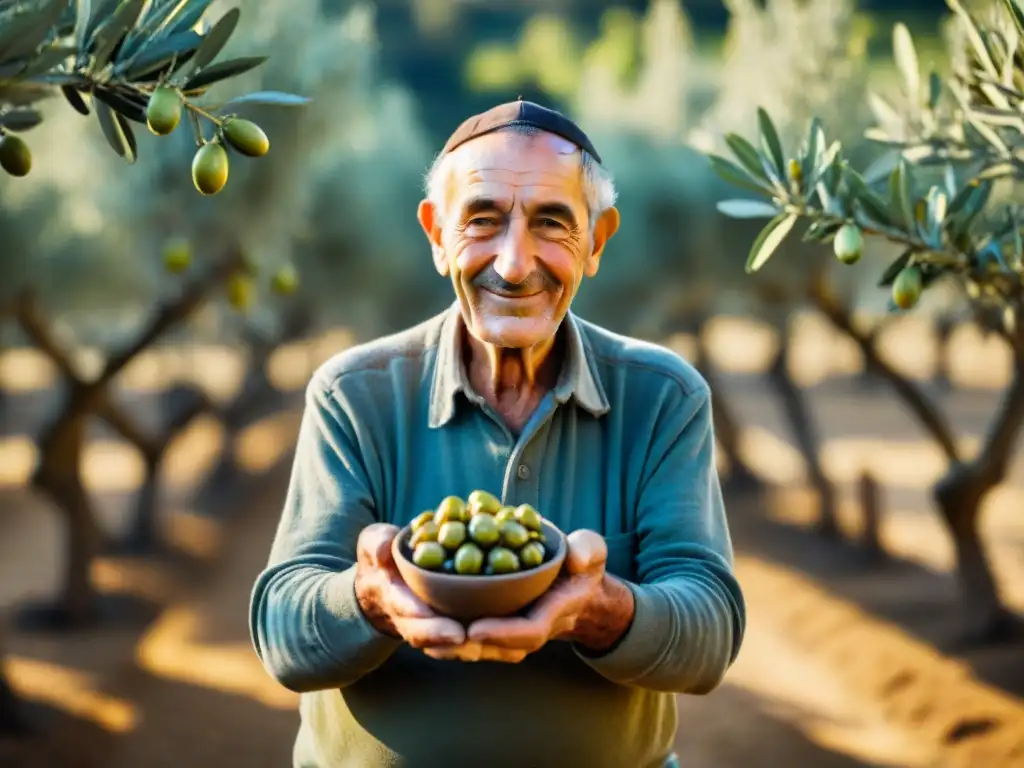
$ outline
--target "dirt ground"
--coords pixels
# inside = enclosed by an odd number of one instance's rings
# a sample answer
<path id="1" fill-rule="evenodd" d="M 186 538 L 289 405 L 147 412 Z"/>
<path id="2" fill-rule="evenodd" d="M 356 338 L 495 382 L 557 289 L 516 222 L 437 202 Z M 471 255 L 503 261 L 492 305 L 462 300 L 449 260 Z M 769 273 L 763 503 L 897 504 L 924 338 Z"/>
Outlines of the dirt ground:
<path id="1" fill-rule="evenodd" d="M 747 426 L 745 441 L 758 471 L 785 490 L 729 497 L 738 571 L 749 601 L 750 627 L 740 658 L 719 690 L 706 697 L 681 697 L 678 747 L 685 766 L 696 768 L 879 766 L 1005 768 L 1024 765 L 1024 644 L 955 653 L 955 594 L 949 574 L 950 546 L 927 506 L 927 487 L 942 467 L 932 448 L 883 391 L 871 391 L 834 379 L 813 387 L 813 401 L 827 439 L 824 463 L 844 494 L 844 520 L 856 521 L 850 483 L 867 469 L 886 486 L 883 538 L 894 559 L 870 566 L 855 547 L 824 542 L 806 530 L 814 502 L 800 488 L 799 463 L 761 383 L 739 370 L 726 378 Z M 68 637 L 6 632 L 7 672 L 47 728 L 45 738 L 23 743 L 0 740 L 2 768 L 114 768 L 288 765 L 297 721 L 294 697 L 267 679 L 251 650 L 245 622 L 249 589 L 266 556 L 279 508 L 295 421 L 294 414 L 264 423 L 245 438 L 239 450 L 256 474 L 231 501 L 232 514 L 222 530 L 190 509 L 188 488 L 218 450 L 216 429 L 200 422 L 176 446 L 168 472 L 167 511 L 174 539 L 197 558 L 186 566 L 175 560 L 102 560 L 96 576 L 105 589 L 146 599 L 151 615 Z M 18 478 L 31 463 L 29 444 L 12 424 L 5 424 L 0 455 L 0 610 L 11 609 L 27 596 L 47 594 L 56 584 L 60 528 L 53 512 L 18 488 Z M 1019 513 L 1024 485 L 1024 468 L 1018 461 L 1011 484 L 997 495 L 986 512 L 985 533 L 1009 603 L 1024 609 L 1024 518 Z M 86 465 L 109 527 L 121 525 L 137 478 L 137 466 L 123 448 L 99 434 Z M 993 400 L 991 389 L 977 388 L 944 398 L 966 435 L 979 435 Z M 25 418 L 40 411 L 34 405 L 18 410 Z"/>

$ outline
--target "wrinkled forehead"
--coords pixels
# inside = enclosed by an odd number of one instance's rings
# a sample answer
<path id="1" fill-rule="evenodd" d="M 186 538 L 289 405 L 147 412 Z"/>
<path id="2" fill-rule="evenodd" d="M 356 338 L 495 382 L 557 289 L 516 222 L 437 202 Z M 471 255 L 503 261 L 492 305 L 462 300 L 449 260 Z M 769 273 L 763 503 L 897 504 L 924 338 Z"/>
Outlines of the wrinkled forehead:
<path id="1" fill-rule="evenodd" d="M 586 206 L 581 170 L 581 153 L 577 147 L 563 138 L 545 133 L 526 135 L 499 132 L 482 136 L 460 147 L 451 154 L 450 201 L 457 211 L 468 199 L 486 197 L 505 204 L 521 206 L 554 202 L 563 203 L 574 208 Z"/>

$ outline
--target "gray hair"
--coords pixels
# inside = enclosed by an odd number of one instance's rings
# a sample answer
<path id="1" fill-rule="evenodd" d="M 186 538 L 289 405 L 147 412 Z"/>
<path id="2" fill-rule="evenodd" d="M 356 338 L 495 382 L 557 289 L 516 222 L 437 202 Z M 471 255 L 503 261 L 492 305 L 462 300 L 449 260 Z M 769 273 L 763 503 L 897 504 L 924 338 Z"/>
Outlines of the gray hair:
<path id="1" fill-rule="evenodd" d="M 598 219 L 603 212 L 615 205 L 617 194 L 612 176 L 609 171 L 599 164 L 591 154 L 584 150 L 579 150 L 581 154 L 581 171 L 591 230 L 595 227 Z M 451 153 L 437 155 L 425 177 L 425 194 L 437 210 L 442 220 L 446 217 L 447 193 L 451 172 Z M 495 132 L 507 132 L 524 136 L 534 136 L 542 132 L 533 126 L 523 125 L 512 125 Z"/>

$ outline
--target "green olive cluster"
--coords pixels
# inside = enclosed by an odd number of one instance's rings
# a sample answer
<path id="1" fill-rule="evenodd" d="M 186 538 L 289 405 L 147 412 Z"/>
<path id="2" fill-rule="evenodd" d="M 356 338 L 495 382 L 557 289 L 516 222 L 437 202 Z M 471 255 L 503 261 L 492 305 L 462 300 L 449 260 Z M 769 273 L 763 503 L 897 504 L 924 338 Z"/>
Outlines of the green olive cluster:
<path id="1" fill-rule="evenodd" d="M 538 567 L 551 558 L 542 531 L 542 517 L 532 506 L 525 504 L 516 507 L 504 506 L 494 495 L 477 489 L 465 500 L 455 496 L 446 497 L 435 510 L 424 511 L 412 521 L 409 545 L 412 562 L 424 569 L 463 575 L 488 575 L 505 574 Z"/>
<path id="2" fill-rule="evenodd" d="M 217 125 L 216 135 L 209 141 L 203 140 L 192 160 L 192 179 L 197 190 L 205 195 L 213 195 L 221 191 L 227 183 L 230 164 L 225 145 L 229 145 L 243 155 L 250 157 L 262 157 L 269 151 L 270 143 L 264 131 L 254 122 L 231 116 L 222 119 L 203 114 Z M 151 132 L 159 136 L 167 136 L 179 126 L 184 109 L 198 109 L 186 102 L 178 89 L 167 85 L 162 85 L 154 90 L 149 99 L 146 111 L 147 124 Z"/>

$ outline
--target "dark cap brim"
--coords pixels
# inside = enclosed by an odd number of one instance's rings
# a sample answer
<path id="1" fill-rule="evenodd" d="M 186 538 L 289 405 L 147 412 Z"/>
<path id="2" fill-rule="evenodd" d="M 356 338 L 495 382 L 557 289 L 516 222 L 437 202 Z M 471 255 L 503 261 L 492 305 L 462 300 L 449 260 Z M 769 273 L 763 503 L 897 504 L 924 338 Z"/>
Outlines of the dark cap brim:
<path id="1" fill-rule="evenodd" d="M 515 126 L 526 126 L 564 138 L 593 157 L 599 163 L 603 162 L 589 138 L 581 128 L 569 118 L 558 112 L 529 101 L 519 100 L 499 105 L 485 112 L 469 118 L 462 123 L 450 137 L 442 150 L 442 154 L 446 154 L 471 140 L 496 131 Z"/>

